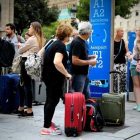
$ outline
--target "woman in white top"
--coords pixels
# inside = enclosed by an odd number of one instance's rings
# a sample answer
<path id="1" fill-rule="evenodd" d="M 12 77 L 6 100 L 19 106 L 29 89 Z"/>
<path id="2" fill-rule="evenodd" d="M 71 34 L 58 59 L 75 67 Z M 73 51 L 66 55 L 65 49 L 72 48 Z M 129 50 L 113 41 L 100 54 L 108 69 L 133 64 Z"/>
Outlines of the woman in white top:
<path id="1" fill-rule="evenodd" d="M 136 102 L 137 105 L 132 109 L 139 111 L 140 111 L 140 73 L 136 71 L 136 67 L 138 62 L 137 61 L 133 59 L 133 57 L 136 53 L 136 50 L 140 50 L 140 28 L 139 26 L 136 30 L 136 41 L 135 39 L 134 45 L 132 59 L 130 67 L 131 73 L 132 78 L 134 87 L 133 89 L 134 91 L 134 95 Z M 130 59 L 130 55 L 129 53 L 129 57 Z"/>
<path id="2" fill-rule="evenodd" d="M 40 23 L 36 22 L 32 22 L 29 29 L 29 33 L 31 36 L 25 43 L 23 46 L 19 46 L 19 54 L 22 54 L 21 69 L 21 78 L 20 76 L 22 83 L 23 81 L 24 86 L 21 86 L 21 84 L 19 84 L 20 101 L 20 105 L 18 109 L 19 115 L 17 116 L 22 117 L 31 117 L 35 114 L 33 114 L 32 105 L 32 88 L 31 79 L 27 72 L 25 68 L 25 61 L 27 60 L 27 56 L 31 53 L 36 53 L 41 49 L 45 42 L 43 35 L 42 27 Z M 24 112 L 24 102 L 25 96 L 25 92 L 26 90 L 27 96 L 27 110 L 28 111 Z M 25 86 L 25 90 L 24 89 Z"/>

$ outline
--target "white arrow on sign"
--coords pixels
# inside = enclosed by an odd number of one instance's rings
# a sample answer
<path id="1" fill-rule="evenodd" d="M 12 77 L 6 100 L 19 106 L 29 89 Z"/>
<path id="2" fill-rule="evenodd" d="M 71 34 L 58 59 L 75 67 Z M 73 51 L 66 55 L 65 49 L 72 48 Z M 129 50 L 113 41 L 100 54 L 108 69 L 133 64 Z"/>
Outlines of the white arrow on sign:
<path id="1" fill-rule="evenodd" d="M 103 42 L 106 42 L 107 36 L 106 30 L 104 28 L 105 35 L 105 39 L 104 37 Z"/>

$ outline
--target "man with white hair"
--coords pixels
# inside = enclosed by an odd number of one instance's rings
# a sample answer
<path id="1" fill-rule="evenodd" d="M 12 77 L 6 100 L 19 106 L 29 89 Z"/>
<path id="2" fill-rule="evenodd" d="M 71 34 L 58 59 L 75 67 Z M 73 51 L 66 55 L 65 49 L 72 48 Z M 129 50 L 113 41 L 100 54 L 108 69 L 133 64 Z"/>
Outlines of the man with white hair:
<path id="1" fill-rule="evenodd" d="M 86 82 L 88 78 L 88 69 L 89 65 L 90 65 L 94 66 L 97 62 L 96 59 L 91 59 L 96 57 L 97 56 L 93 55 L 88 56 L 85 44 L 85 42 L 90 36 L 92 30 L 91 29 L 91 24 L 88 22 L 83 22 L 79 24 L 78 29 L 79 35 L 75 38 L 73 40 L 70 47 L 69 57 L 71 65 L 70 72 L 72 75 L 72 88 L 74 92 L 82 92 L 85 96 L 86 99 L 90 99 L 89 86 Z"/>

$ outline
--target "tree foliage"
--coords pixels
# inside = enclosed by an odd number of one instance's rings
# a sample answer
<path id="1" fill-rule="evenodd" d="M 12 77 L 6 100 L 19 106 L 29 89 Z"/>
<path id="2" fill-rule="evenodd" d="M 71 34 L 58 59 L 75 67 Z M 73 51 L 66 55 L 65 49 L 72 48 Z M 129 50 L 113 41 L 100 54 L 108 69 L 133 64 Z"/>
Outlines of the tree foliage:
<path id="1" fill-rule="evenodd" d="M 60 22 L 56 21 L 57 22 L 53 22 L 48 26 L 43 26 L 43 31 L 44 35 L 47 40 L 47 41 L 55 37 L 57 27 L 61 24 Z"/>
<path id="2" fill-rule="evenodd" d="M 130 13 L 131 15 L 131 11 L 130 11 L 132 7 L 139 3 L 140 1 L 140 0 L 116 0 L 115 3 L 115 15 L 119 15 L 125 18 L 127 18 Z"/>
<path id="3" fill-rule="evenodd" d="M 119 15 L 125 18 L 127 18 L 127 15 L 131 14 L 131 13 L 130 9 L 134 6 L 140 2 L 140 0 L 115 0 L 115 15 Z M 80 0 L 79 3 L 80 3 L 78 7 L 78 4 L 76 7 L 78 11 L 77 13 L 77 17 L 80 21 L 84 21 L 88 20 L 89 21 L 90 5 L 90 0 Z"/>
<path id="4" fill-rule="evenodd" d="M 43 0 L 14 0 L 14 24 L 15 22 L 17 32 L 20 34 L 22 33 L 24 28 L 28 28 L 31 22 L 37 21 L 43 25 L 50 25 L 50 23 L 56 21 L 58 19 L 59 11 L 57 6 L 55 4 L 52 8 L 48 8 L 48 0 L 47 1 Z"/>
<path id="5" fill-rule="evenodd" d="M 88 20 L 89 21 L 90 5 L 90 0 L 81 0 L 79 1 L 80 3 L 79 7 L 78 4 L 76 7 L 78 12 L 77 13 L 77 17 L 80 21 L 84 20 L 82 21 L 87 21 Z"/>

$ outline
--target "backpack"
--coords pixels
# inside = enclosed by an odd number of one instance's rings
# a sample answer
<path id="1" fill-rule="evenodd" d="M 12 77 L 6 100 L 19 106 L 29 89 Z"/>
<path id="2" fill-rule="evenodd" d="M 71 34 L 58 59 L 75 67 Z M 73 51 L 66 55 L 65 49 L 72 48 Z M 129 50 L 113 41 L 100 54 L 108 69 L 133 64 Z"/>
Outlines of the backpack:
<path id="1" fill-rule="evenodd" d="M 15 48 L 14 44 L 11 43 L 7 41 L 0 38 L 0 67 L 7 67 L 11 66 L 14 58 L 15 52 Z"/>
<path id="2" fill-rule="evenodd" d="M 91 99 L 87 99 L 89 100 L 86 100 L 86 105 L 87 109 L 86 114 L 86 118 L 85 131 L 94 131 L 96 132 L 101 131 L 101 130 L 105 124 L 105 122 L 101 112 L 101 110 L 97 102 Z"/>
<path id="3" fill-rule="evenodd" d="M 32 78 L 30 79 L 34 79 L 36 81 L 41 82 L 42 80 L 42 75 L 43 61 L 43 56 L 40 55 L 36 53 L 32 53 L 28 55 L 27 58 L 26 62 L 25 63 L 25 68 L 27 72 L 27 74 Z M 49 46 L 56 40 L 54 39 L 53 39 L 49 41 L 44 45 L 43 49 L 44 47 L 44 49 L 49 48 Z"/>

